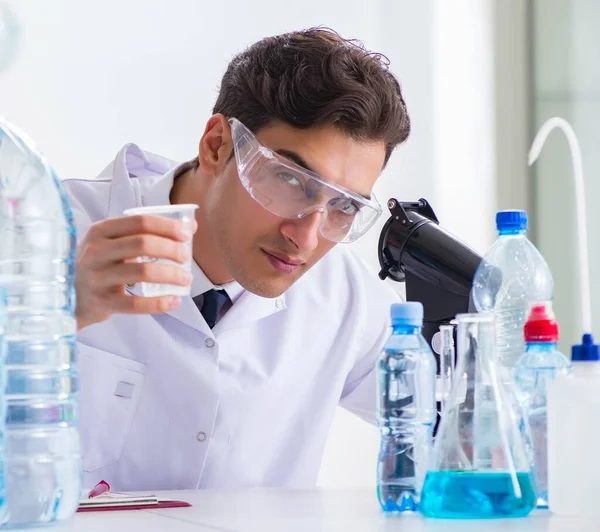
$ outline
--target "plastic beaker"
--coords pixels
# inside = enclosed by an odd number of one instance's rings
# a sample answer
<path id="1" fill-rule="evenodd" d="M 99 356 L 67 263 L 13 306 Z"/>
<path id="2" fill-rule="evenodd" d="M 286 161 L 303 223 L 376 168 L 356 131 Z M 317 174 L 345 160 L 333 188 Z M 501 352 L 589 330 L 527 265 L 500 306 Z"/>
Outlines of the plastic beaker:
<path id="1" fill-rule="evenodd" d="M 124 211 L 125 216 L 147 215 L 160 216 L 177 220 L 182 224 L 183 228 L 190 235 L 190 239 L 184 244 L 188 253 L 188 259 L 186 263 L 179 263 L 165 259 L 158 259 L 150 257 L 139 257 L 138 260 L 146 262 L 155 261 L 158 263 L 178 266 L 186 271 L 191 273 L 192 260 L 192 237 L 193 231 L 194 213 L 198 206 L 194 204 L 175 204 L 171 205 L 153 206 L 131 208 Z M 157 283 L 149 283 L 141 282 L 141 290 L 144 296 L 151 297 L 170 295 L 177 295 L 182 296 L 189 295 L 191 287 L 176 285 Z"/>
<path id="2" fill-rule="evenodd" d="M 536 492 L 523 434 L 518 430 L 522 417 L 516 403 L 508 394 L 500 379 L 495 354 L 495 331 L 492 313 L 462 314 L 457 316 L 457 363 L 451 392 L 444 411 L 434 446 L 433 455 L 423 488 L 421 502 L 421 511 L 426 517 L 447 518 L 477 518 L 522 517 L 531 512 L 536 506 Z"/>

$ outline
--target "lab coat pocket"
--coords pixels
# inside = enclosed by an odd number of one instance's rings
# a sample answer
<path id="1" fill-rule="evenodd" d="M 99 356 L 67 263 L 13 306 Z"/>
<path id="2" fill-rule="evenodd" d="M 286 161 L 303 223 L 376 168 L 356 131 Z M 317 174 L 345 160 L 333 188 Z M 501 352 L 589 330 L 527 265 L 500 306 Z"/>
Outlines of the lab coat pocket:
<path id="1" fill-rule="evenodd" d="M 90 472 L 117 462 L 120 458 L 134 418 L 145 379 L 146 366 L 142 363 L 82 344 L 78 343 L 79 356 L 78 365 L 80 380 L 79 402 L 80 406 L 80 430 L 84 471 Z"/>

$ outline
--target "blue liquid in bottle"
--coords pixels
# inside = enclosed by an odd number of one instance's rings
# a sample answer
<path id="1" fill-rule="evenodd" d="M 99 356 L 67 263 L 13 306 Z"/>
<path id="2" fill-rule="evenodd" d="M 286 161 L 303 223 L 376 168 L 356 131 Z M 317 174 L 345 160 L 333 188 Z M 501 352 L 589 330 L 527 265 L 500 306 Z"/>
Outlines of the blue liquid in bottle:
<path id="1" fill-rule="evenodd" d="M 515 492 L 514 479 L 509 472 L 440 471 L 427 473 L 425 481 L 421 503 L 421 511 L 429 517 L 452 519 L 467 519 L 490 518 L 523 517 L 529 514 L 536 503 L 536 496 L 534 483 L 529 472 L 516 473 L 516 478 L 520 491 L 520 497 Z"/>

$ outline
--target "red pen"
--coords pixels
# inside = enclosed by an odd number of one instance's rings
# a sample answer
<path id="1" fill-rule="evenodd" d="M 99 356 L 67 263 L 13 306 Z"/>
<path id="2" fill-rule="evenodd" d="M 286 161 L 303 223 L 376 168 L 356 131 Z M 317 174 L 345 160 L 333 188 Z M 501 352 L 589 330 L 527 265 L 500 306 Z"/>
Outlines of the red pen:
<path id="1" fill-rule="evenodd" d="M 91 489 L 88 495 L 88 498 L 98 497 L 99 496 L 110 491 L 110 486 L 106 481 L 102 480 L 95 486 L 95 487 Z"/>

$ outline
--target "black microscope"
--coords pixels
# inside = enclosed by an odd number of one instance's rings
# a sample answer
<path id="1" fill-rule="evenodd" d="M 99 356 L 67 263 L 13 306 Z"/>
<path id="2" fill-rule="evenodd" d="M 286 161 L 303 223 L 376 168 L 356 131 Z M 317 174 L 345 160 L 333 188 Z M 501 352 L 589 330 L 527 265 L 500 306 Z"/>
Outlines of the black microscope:
<path id="1" fill-rule="evenodd" d="M 414 202 L 400 202 L 392 197 L 387 204 L 391 216 L 382 229 L 378 245 L 381 270 L 378 276 L 383 280 L 389 277 L 394 281 L 405 282 L 407 301 L 420 301 L 424 307 L 423 335 L 434 351 L 439 368 L 439 343 L 436 338 L 440 325 L 450 323 L 457 314 L 475 311 L 471 300 L 471 289 L 476 271 L 482 259 L 476 252 L 441 227 L 435 214 L 429 203 L 424 199 Z"/>

